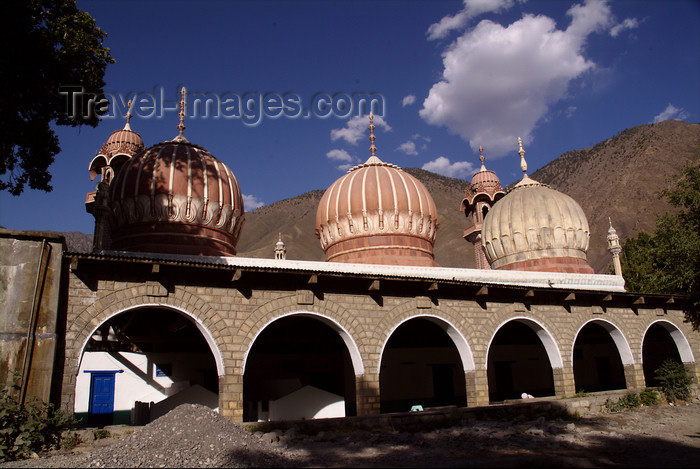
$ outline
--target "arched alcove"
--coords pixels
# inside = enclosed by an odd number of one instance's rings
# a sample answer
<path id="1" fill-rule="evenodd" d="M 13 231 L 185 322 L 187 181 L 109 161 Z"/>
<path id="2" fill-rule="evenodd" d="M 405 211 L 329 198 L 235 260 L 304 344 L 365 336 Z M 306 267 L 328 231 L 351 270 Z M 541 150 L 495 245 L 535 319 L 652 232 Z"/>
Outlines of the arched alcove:
<path id="1" fill-rule="evenodd" d="M 523 393 L 538 397 L 555 395 L 553 367 L 562 367 L 561 356 L 551 335 L 542 325 L 528 318 L 515 318 L 500 326 L 494 335 L 489 346 L 487 364 L 490 402 L 499 402 L 509 399 L 520 399 Z"/>
<path id="2" fill-rule="evenodd" d="M 164 414 L 181 403 L 196 403 L 218 408 L 218 381 L 221 369 L 222 357 L 211 336 L 202 323 L 185 312 L 167 307 L 145 305 L 117 312 L 102 322 L 89 336 L 82 348 L 78 373 L 76 380 L 74 412 L 86 424 L 97 426 L 113 424 L 133 424 L 142 425 Z"/>
<path id="3" fill-rule="evenodd" d="M 466 369 L 473 370 L 473 362 L 470 351 L 464 340 L 451 325 L 436 317 L 413 317 L 403 322 L 392 331 L 383 349 L 380 364 L 380 381 L 381 413 L 407 411 L 418 404 L 424 408 L 454 405 L 455 406 L 467 406 L 466 394 L 465 373 Z"/>
<path id="4" fill-rule="evenodd" d="M 309 313 L 297 313 L 276 319 L 267 325 L 258 333 L 246 355 L 243 367 L 243 389 L 244 421 L 314 418 L 356 415 L 355 392 L 355 366 L 346 342 L 347 333 L 326 318 Z"/>

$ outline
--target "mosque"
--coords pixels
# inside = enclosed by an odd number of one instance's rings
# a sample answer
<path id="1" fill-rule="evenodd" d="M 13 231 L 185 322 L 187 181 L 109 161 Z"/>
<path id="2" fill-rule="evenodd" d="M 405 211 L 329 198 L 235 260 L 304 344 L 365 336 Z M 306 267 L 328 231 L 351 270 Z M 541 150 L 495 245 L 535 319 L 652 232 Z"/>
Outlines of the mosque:
<path id="1" fill-rule="evenodd" d="M 370 155 L 366 162 L 351 169 L 327 189 L 318 205 L 315 230 L 327 262 L 288 260 L 281 234 L 268 259 L 236 257 L 236 246 L 246 218 L 241 190 L 233 171 L 205 149 L 184 137 L 184 89 L 177 137 L 146 148 L 140 135 L 127 124 L 112 134 L 89 164 L 90 177 L 99 180 L 95 191 L 87 194 L 86 209 L 95 217 L 94 248 L 90 253 L 68 252 L 62 237 L 49 233 L 2 230 L 2 378 L 15 370 L 21 373 L 21 392 L 61 404 L 89 424 L 146 423 L 185 401 L 208 405 L 235 422 L 368 415 L 452 406 L 483 406 L 523 397 L 566 397 L 581 391 L 640 390 L 657 384 L 653 372 L 666 357 L 682 362 L 697 381 L 700 334 L 684 321 L 684 311 L 692 307 L 688 297 L 626 293 L 619 267 L 620 243 L 612 224 L 607 236 L 617 275 L 595 274 L 586 257 L 590 236 L 587 218 L 576 200 L 528 177 L 524 148 L 518 142 L 523 179 L 506 191 L 495 173 L 486 169 L 481 148 L 481 169 L 475 173 L 460 205 L 465 217 L 465 249 L 474 249 L 477 269 L 439 267 L 432 254 L 439 222 L 433 197 L 418 179 L 376 156 L 373 116 L 369 116 Z"/>

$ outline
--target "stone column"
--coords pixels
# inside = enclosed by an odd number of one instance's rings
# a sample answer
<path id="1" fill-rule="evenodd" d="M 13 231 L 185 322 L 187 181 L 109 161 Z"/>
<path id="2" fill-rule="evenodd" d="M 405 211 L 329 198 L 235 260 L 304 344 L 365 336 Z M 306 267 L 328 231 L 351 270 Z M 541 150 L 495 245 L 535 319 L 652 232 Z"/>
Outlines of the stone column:
<path id="1" fill-rule="evenodd" d="M 486 369 L 478 369 L 480 370 L 470 371 L 465 373 L 465 377 L 467 397 L 467 406 L 470 407 L 484 406 L 489 404 L 489 398 L 488 377 Z"/>
<path id="2" fill-rule="evenodd" d="M 624 365 L 624 373 L 626 384 L 626 388 L 631 391 L 637 391 L 645 389 L 645 382 L 643 370 L 640 364 L 634 364 L 632 365 Z"/>
<path id="3" fill-rule="evenodd" d="M 552 368 L 555 393 L 556 396 L 572 396 L 576 394 L 575 384 L 573 370 L 572 368 Z"/>
<path id="4" fill-rule="evenodd" d="M 222 415 L 232 421 L 239 423 L 243 421 L 243 377 L 237 372 L 227 370 L 226 374 L 219 377 L 219 407 Z"/>
<path id="5" fill-rule="evenodd" d="M 378 374 L 365 373 L 364 375 L 356 376 L 355 380 L 356 388 L 356 397 L 357 415 L 376 415 L 380 413 L 380 391 L 379 378 Z"/>

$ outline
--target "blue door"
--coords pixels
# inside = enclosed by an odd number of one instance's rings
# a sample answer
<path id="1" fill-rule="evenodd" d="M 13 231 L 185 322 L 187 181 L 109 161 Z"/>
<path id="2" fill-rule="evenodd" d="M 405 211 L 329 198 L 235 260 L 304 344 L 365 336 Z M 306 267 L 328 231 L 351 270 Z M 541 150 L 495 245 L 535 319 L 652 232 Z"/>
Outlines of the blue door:
<path id="1" fill-rule="evenodd" d="M 91 379 L 89 414 L 88 421 L 90 425 L 101 426 L 112 424 L 114 407 L 115 372 L 91 372 Z"/>

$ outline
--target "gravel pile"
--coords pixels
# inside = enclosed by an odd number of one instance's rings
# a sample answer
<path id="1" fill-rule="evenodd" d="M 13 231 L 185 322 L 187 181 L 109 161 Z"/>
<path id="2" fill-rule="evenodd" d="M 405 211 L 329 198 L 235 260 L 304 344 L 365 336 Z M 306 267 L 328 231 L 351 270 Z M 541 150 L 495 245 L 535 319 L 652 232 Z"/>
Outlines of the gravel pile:
<path id="1" fill-rule="evenodd" d="M 284 458 L 280 449 L 251 434 L 241 426 L 230 421 L 211 409 L 200 405 L 186 404 L 180 406 L 145 426 L 137 428 L 134 432 L 108 446 L 98 448 L 88 454 L 59 454 L 51 458 L 48 467 L 230 467 L 293 467 L 293 462 Z M 2 467 L 42 467 L 42 458 L 5 463 Z"/>
<path id="2" fill-rule="evenodd" d="M 700 460 L 700 402 L 695 398 L 691 404 L 678 406 L 661 405 L 614 413 L 601 414 L 572 421 L 519 415 L 507 420 L 475 420 L 461 426 L 420 431 L 415 433 L 386 429 L 344 431 L 343 427 L 308 433 L 303 425 L 252 434 L 244 427 L 228 420 L 207 407 L 185 404 L 143 427 L 135 427 L 133 433 L 94 441 L 70 451 L 58 451 L 38 458 L 1 464 L 1 468 L 96 467 L 376 467 L 548 467 L 567 468 L 590 467 L 697 467 Z"/>

